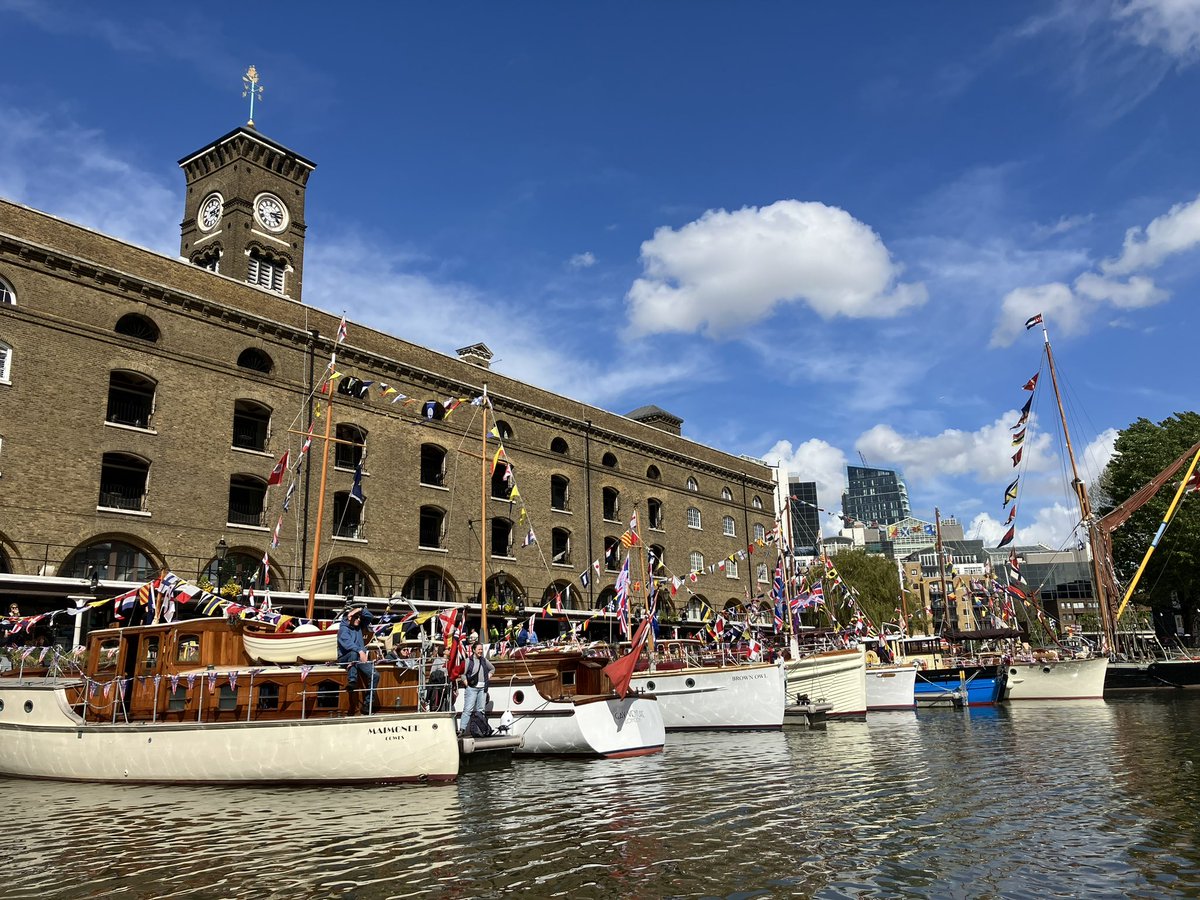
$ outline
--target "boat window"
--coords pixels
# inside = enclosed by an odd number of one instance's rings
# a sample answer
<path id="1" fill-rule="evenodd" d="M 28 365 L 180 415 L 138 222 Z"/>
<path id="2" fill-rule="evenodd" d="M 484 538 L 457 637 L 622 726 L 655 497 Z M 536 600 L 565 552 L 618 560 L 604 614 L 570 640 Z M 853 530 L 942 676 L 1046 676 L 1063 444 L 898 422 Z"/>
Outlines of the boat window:
<path id="1" fill-rule="evenodd" d="M 197 662 L 200 657 L 200 640 L 199 635 L 193 634 L 184 634 L 179 637 L 177 651 L 177 662 Z"/>
<path id="2" fill-rule="evenodd" d="M 145 641 L 145 647 L 143 657 L 143 669 L 148 672 L 153 671 L 157 667 L 159 652 L 160 637 L 156 636 L 148 636 Z"/>
<path id="3" fill-rule="evenodd" d="M 524 702 L 525 697 L 523 691 L 518 690 L 513 693 L 512 698 L 514 705 L 519 705 Z"/>
<path id="4" fill-rule="evenodd" d="M 237 706 L 237 689 L 227 684 L 221 685 L 218 703 L 218 711 L 228 711 L 235 710 Z"/>
<path id="5" fill-rule="evenodd" d="M 279 707 L 279 684 L 271 682 L 264 682 L 258 686 L 258 696 L 257 705 L 260 710 L 277 710 Z"/>
<path id="6" fill-rule="evenodd" d="M 565 671 L 562 674 L 562 684 L 566 687 L 573 687 L 576 683 L 576 676 L 575 672 Z"/>
<path id="7" fill-rule="evenodd" d="M 183 684 L 176 684 L 170 693 L 168 703 L 168 711 L 182 711 L 186 708 L 187 696 L 187 687 Z"/>
<path id="8" fill-rule="evenodd" d="M 97 666 L 97 671 L 111 671 L 116 669 L 118 654 L 119 656 L 120 644 L 119 638 L 103 642 L 100 647 L 99 658 Z"/>
<path id="9" fill-rule="evenodd" d="M 339 704 L 340 687 L 337 683 L 331 680 L 320 681 L 317 687 L 317 692 L 316 707 L 323 709 L 337 709 Z"/>

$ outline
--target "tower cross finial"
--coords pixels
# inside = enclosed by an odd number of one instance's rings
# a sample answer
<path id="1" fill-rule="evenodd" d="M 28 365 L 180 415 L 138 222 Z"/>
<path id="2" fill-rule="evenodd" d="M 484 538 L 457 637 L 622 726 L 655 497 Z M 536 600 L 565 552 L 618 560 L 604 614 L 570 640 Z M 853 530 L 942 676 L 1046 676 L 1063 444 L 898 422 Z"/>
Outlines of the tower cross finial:
<path id="1" fill-rule="evenodd" d="M 264 87 L 259 84 L 259 76 L 255 66 L 251 64 L 242 77 L 243 83 L 243 90 L 242 97 L 244 98 L 248 96 L 250 100 L 250 113 L 247 124 L 254 127 L 254 106 L 256 97 L 261 99 Z"/>

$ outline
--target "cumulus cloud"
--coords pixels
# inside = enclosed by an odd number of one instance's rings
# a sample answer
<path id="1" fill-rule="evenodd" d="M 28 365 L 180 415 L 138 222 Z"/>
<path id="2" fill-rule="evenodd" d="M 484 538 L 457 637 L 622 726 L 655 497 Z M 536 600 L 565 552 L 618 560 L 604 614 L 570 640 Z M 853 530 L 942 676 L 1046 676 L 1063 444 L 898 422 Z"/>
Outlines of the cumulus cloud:
<path id="1" fill-rule="evenodd" d="M 1019 516 L 1013 544 L 1030 545 L 1041 543 L 1053 549 L 1068 549 L 1074 547 L 1078 537 L 1077 527 L 1080 521 L 1078 508 L 1059 502 L 1037 509 L 1030 524 L 1022 525 Z M 980 513 L 973 518 L 966 532 L 967 536 L 983 540 L 985 546 L 995 546 L 1010 527 L 987 513 Z"/>
<path id="2" fill-rule="evenodd" d="M 838 511 L 841 507 L 841 496 L 846 487 L 845 476 L 847 461 L 845 453 L 836 447 L 820 439 L 814 438 L 795 446 L 788 440 L 778 440 L 761 458 L 770 464 L 781 466 L 788 476 L 804 481 L 814 481 L 817 486 L 818 504 L 826 509 Z M 822 518 L 822 525 L 828 534 L 836 533 L 838 524 L 827 516 Z"/>
<path id="3" fill-rule="evenodd" d="M 1135 227 L 1128 229 L 1125 235 L 1121 256 L 1116 259 L 1104 261 L 1100 266 L 1106 274 L 1119 275 L 1157 267 L 1169 256 L 1192 249 L 1200 242 L 1200 197 L 1188 203 L 1176 204 L 1165 214 L 1154 219 L 1145 228 Z"/>
<path id="4" fill-rule="evenodd" d="M 573 255 L 568 262 L 569 267 L 575 269 L 591 268 L 597 261 L 595 256 L 591 251 L 586 251 L 581 253 Z"/>
<path id="5" fill-rule="evenodd" d="M 1082 275 L 1075 281 L 1074 288 L 1079 295 L 1091 301 L 1106 302 L 1119 309 L 1129 309 L 1145 307 L 1161 302 L 1169 296 L 1167 292 L 1157 287 L 1152 280 L 1144 276 L 1132 276 L 1128 282 L 1114 281 L 1090 272 Z"/>
<path id="6" fill-rule="evenodd" d="M 1124 25 L 1125 34 L 1141 46 L 1157 48 L 1182 61 L 1192 62 L 1200 57 L 1200 5 L 1192 0 L 1129 0 L 1114 7 L 1113 16 Z"/>
<path id="7" fill-rule="evenodd" d="M 704 331 L 713 335 L 762 320 L 781 304 L 801 301 L 825 319 L 840 315 L 852 318 L 893 316 L 928 299 L 924 284 L 899 282 L 900 270 L 876 232 L 843 210 L 817 202 L 782 200 L 762 208 L 749 207 L 734 211 L 712 210 L 678 230 L 662 226 L 640 249 L 644 275 L 633 283 L 626 297 L 634 332 L 644 334 Z"/>

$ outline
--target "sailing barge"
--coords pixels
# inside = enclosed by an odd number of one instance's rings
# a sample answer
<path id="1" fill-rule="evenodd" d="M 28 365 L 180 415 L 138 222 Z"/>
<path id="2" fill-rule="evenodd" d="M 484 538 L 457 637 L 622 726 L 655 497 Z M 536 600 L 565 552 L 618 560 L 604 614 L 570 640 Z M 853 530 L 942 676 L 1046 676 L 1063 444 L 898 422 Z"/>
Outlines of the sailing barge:
<path id="1" fill-rule="evenodd" d="M 347 692 L 345 667 L 334 664 L 255 666 L 245 652 L 241 635 L 226 619 L 198 619 L 167 624 L 105 629 L 89 634 L 86 660 L 78 677 L 53 677 L 20 667 L 0 678 L 0 775 L 75 781 L 212 784 L 323 784 L 455 781 L 461 757 L 452 713 L 426 710 L 418 670 L 378 664 L 381 680 L 376 701 Z M 359 708 L 371 710 L 369 714 L 352 715 Z"/>

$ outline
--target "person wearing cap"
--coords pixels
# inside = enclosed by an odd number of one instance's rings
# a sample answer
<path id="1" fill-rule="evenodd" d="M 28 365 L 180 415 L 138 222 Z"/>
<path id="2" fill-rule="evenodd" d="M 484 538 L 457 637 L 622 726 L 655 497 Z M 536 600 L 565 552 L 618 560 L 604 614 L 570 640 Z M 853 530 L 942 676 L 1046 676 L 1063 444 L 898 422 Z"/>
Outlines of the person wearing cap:
<path id="1" fill-rule="evenodd" d="M 357 714 L 356 689 L 360 675 L 366 684 L 367 694 L 361 710 L 365 715 L 375 710 L 375 691 L 379 683 L 380 677 L 373 664 L 369 663 L 363 635 L 363 631 L 367 617 L 374 618 L 360 604 L 347 609 L 339 627 L 337 643 L 338 647 L 338 663 L 348 664 L 347 673 L 347 688 L 350 693 L 350 715 Z"/>
<path id="2" fill-rule="evenodd" d="M 484 645 L 476 639 L 472 644 L 470 654 L 465 668 L 459 678 L 459 683 L 465 687 L 463 711 L 459 723 L 459 732 L 465 735 L 472 714 L 476 709 L 486 714 L 487 691 L 491 676 L 495 670 L 494 664 L 484 656 Z"/>

